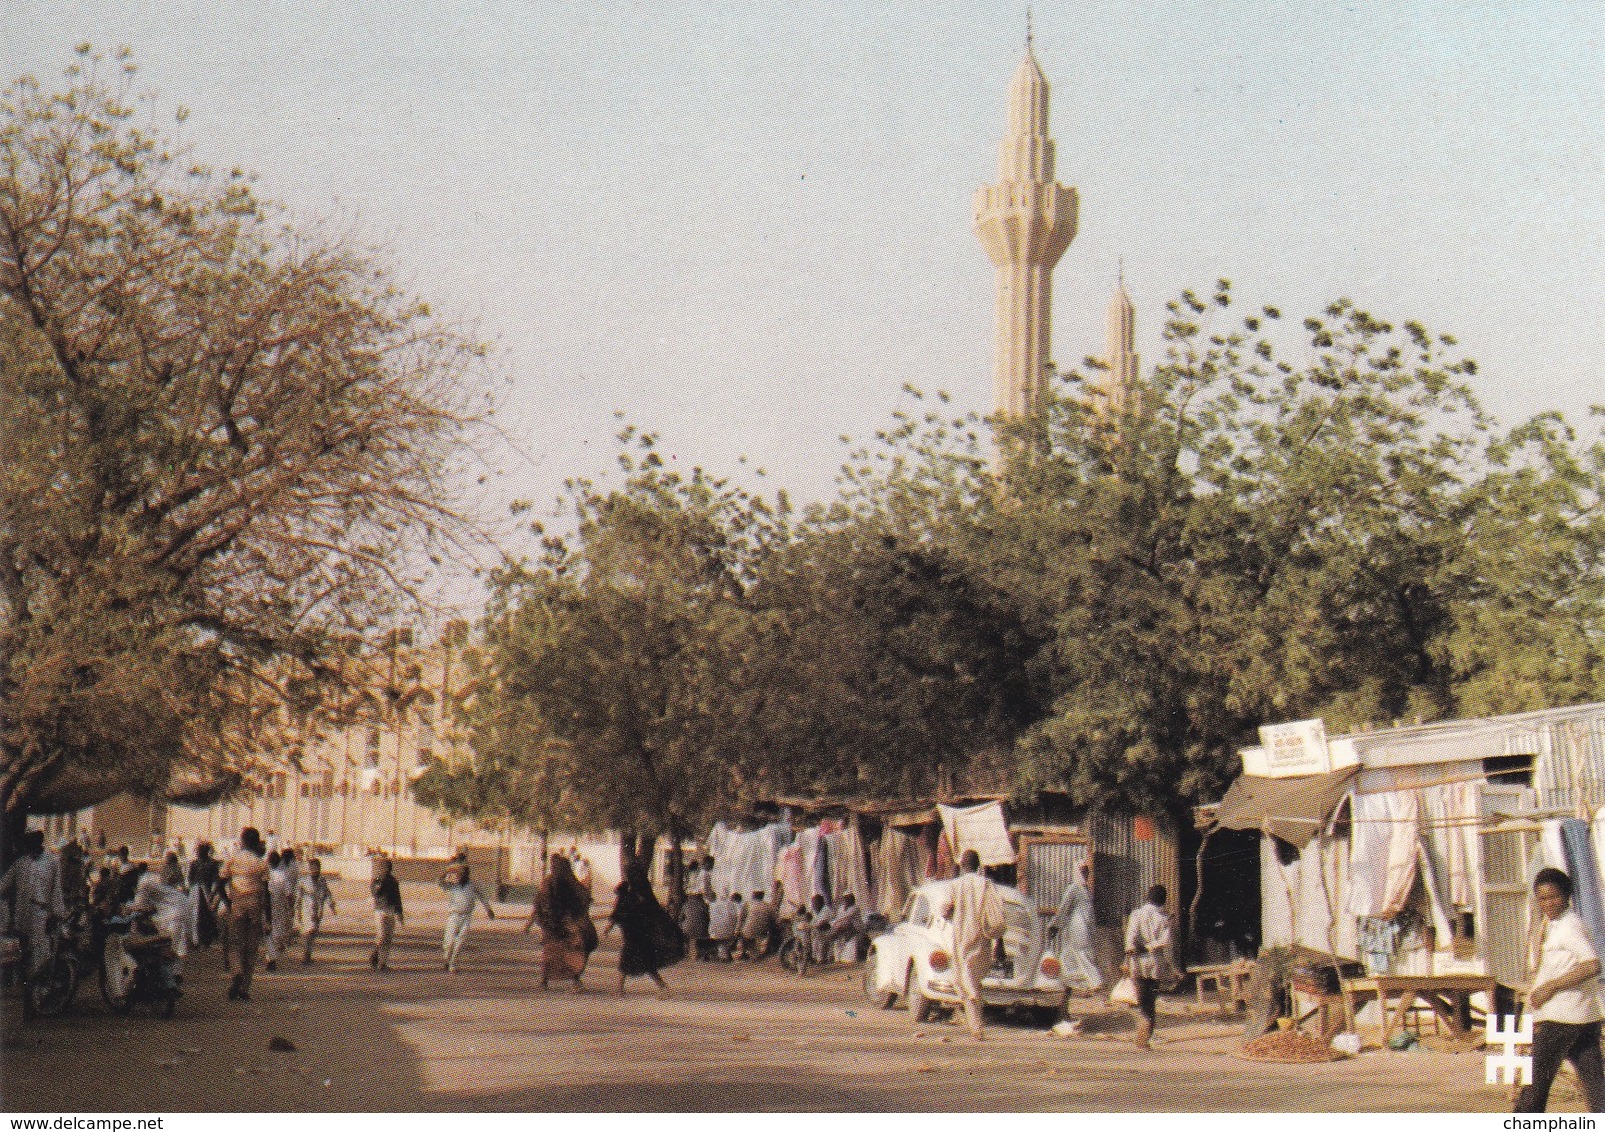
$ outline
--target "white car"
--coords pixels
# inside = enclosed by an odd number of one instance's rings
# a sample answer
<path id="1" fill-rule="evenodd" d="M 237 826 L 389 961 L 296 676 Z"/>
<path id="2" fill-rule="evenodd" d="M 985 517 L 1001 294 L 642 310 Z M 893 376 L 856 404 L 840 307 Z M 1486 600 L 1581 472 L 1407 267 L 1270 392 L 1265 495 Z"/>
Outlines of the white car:
<path id="1" fill-rule="evenodd" d="M 958 1005 L 960 1001 L 954 981 L 952 924 L 938 914 L 946 901 L 951 880 L 923 884 L 910 895 L 894 928 L 872 939 L 863 977 L 865 994 L 872 1001 L 889 1010 L 901 997 L 916 1022 L 926 1021 L 936 1005 Z M 1046 925 L 1032 902 L 1014 888 L 997 885 L 1004 907 L 1006 927 L 1003 939 L 1006 960 L 994 965 L 982 981 L 982 1005 L 1002 1007 L 1021 1006 L 1062 1011 L 1068 995 L 1058 958 L 1047 948 Z"/>

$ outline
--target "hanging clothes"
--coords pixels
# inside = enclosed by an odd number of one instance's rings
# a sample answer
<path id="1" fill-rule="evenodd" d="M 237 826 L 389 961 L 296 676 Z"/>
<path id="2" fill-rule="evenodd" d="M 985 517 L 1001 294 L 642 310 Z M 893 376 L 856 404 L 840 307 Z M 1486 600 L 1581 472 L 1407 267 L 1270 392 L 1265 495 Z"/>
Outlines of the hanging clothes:
<path id="1" fill-rule="evenodd" d="M 885 826 L 876 850 L 875 889 L 875 910 L 890 918 L 895 918 L 900 912 L 910 892 L 924 880 L 924 871 L 921 863 L 920 840 L 895 827 Z"/>
<path id="2" fill-rule="evenodd" d="M 1443 885 L 1434 867 L 1423 838 L 1417 842 L 1419 874 L 1429 907 L 1429 911 L 1434 937 L 1434 951 L 1452 951 L 1452 931 L 1448 916 L 1449 911 L 1447 887 Z"/>
<path id="3" fill-rule="evenodd" d="M 994 801 L 967 807 L 953 807 L 939 804 L 937 808 L 954 857 L 961 857 L 966 850 L 976 850 L 982 866 L 1013 864 L 1017 858 L 1008 831 L 1001 803 Z"/>
<path id="4" fill-rule="evenodd" d="M 1605 806 L 1601 806 L 1595 813 L 1591 831 L 1591 837 L 1597 869 L 1601 877 L 1605 879 Z"/>
<path id="5" fill-rule="evenodd" d="M 825 836 L 829 847 L 830 886 L 834 905 L 839 904 L 848 893 L 853 893 L 857 907 L 868 909 L 872 896 L 870 878 L 865 861 L 865 850 L 856 824 L 848 824 L 842 830 Z"/>
<path id="6" fill-rule="evenodd" d="M 780 913 L 782 917 L 791 917 L 802 908 L 805 894 L 808 890 L 804 881 L 803 846 L 800 839 L 786 846 L 777 856 L 776 879 L 781 891 Z"/>
<path id="7" fill-rule="evenodd" d="M 1374 975 L 1388 974 L 1392 968 L 1400 931 L 1398 925 L 1390 920 L 1367 916 L 1358 921 L 1358 948 L 1368 973 Z"/>
<path id="8" fill-rule="evenodd" d="M 1481 870 L 1481 788 L 1485 780 L 1480 779 L 1431 786 L 1419 790 L 1424 814 L 1423 838 L 1447 910 L 1475 911 L 1480 904 Z"/>
<path id="9" fill-rule="evenodd" d="M 1540 847 L 1545 867 L 1553 867 L 1569 872 L 1561 830 L 1561 822 L 1557 819 L 1548 819 L 1541 824 Z"/>
<path id="10" fill-rule="evenodd" d="M 1597 954 L 1605 954 L 1605 906 L 1600 887 L 1600 873 L 1594 853 L 1591 824 L 1581 819 L 1570 818 L 1560 822 L 1560 833 L 1568 871 L 1573 883 L 1573 905 L 1584 925 Z"/>
<path id="11" fill-rule="evenodd" d="M 947 834 L 944 829 L 937 836 L 936 846 L 927 868 L 927 879 L 944 880 L 952 879 L 955 875 L 954 854 Z"/>
<path id="12" fill-rule="evenodd" d="M 829 866 L 830 856 L 828 844 L 828 835 L 823 832 L 823 822 L 815 842 L 810 899 L 814 896 L 823 896 L 827 906 L 833 905 L 832 890 L 830 886 Z"/>
<path id="13" fill-rule="evenodd" d="M 1419 803 L 1414 792 L 1392 791 L 1353 795 L 1351 810 L 1353 830 L 1350 849 L 1350 890 L 1348 911 L 1355 916 L 1392 919 L 1404 906 L 1416 876 L 1420 825 Z"/>

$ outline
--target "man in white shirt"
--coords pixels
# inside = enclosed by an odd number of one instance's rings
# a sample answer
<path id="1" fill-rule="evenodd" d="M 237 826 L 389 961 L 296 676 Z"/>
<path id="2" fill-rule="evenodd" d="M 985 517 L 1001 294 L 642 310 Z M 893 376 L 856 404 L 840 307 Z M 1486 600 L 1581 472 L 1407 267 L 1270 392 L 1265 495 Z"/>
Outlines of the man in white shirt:
<path id="1" fill-rule="evenodd" d="M 1006 927 L 1004 907 L 996 885 L 981 872 L 978 852 L 967 848 L 960 858 L 961 875 L 950 886 L 941 911 L 942 916 L 951 922 L 953 934 L 953 978 L 962 1003 L 966 1025 L 976 1041 L 983 1039 L 982 981 L 993 962 L 994 941 L 1002 937 Z"/>
<path id="2" fill-rule="evenodd" d="M 61 882 L 59 857 L 46 850 L 43 831 L 29 829 L 22 837 L 20 855 L 0 880 L 0 894 L 15 897 L 14 929 L 27 941 L 29 971 L 36 971 L 51 959 L 50 920 L 65 918 L 67 912 Z"/>
<path id="3" fill-rule="evenodd" d="M 1601 1030 L 1602 1012 L 1598 989 L 1601 965 L 1580 918 L 1569 906 L 1573 888 L 1571 877 L 1556 868 L 1541 869 L 1534 880 L 1534 902 L 1542 914 L 1541 933 L 1537 936 L 1536 975 L 1527 999 L 1534 1021 L 1531 1083 L 1521 1091 L 1514 1112 L 1523 1113 L 1546 1112 L 1550 1088 L 1562 1061 L 1571 1061 L 1591 1112 L 1605 1111 L 1605 1075 L 1602 1071 Z"/>
<path id="4" fill-rule="evenodd" d="M 1149 890 L 1144 904 L 1134 911 L 1128 920 L 1125 943 L 1126 967 L 1137 989 L 1139 1017 L 1135 1046 L 1140 1049 L 1149 1050 L 1157 1018 L 1157 1001 L 1161 984 L 1170 982 L 1175 968 L 1170 956 L 1172 930 L 1170 919 L 1164 909 L 1169 894 L 1163 885 L 1154 885 Z"/>

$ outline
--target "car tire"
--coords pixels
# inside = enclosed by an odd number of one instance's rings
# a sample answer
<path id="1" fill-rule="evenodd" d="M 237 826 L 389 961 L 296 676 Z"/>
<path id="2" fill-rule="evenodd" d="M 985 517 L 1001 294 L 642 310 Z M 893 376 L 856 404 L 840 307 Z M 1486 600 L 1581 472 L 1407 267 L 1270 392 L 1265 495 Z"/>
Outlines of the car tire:
<path id="1" fill-rule="evenodd" d="M 863 981 L 864 994 L 867 1000 L 885 1010 L 892 1009 L 897 999 L 897 992 L 892 988 L 881 987 L 877 978 L 878 966 L 876 956 L 872 953 L 865 962 Z"/>
<path id="2" fill-rule="evenodd" d="M 907 972 L 904 995 L 906 1007 L 915 1023 L 924 1023 L 930 1020 L 936 1004 L 924 995 L 920 989 L 917 974 L 912 963 Z"/>

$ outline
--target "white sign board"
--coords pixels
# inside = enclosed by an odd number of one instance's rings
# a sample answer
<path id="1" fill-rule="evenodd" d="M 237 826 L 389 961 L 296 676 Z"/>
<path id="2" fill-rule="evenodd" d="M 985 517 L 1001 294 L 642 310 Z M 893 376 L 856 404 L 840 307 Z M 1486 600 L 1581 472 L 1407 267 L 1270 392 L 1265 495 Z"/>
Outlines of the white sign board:
<path id="1" fill-rule="evenodd" d="M 1328 773 L 1332 769 L 1322 720 L 1316 719 L 1259 727 L 1264 774 L 1269 777 L 1288 777 Z"/>

